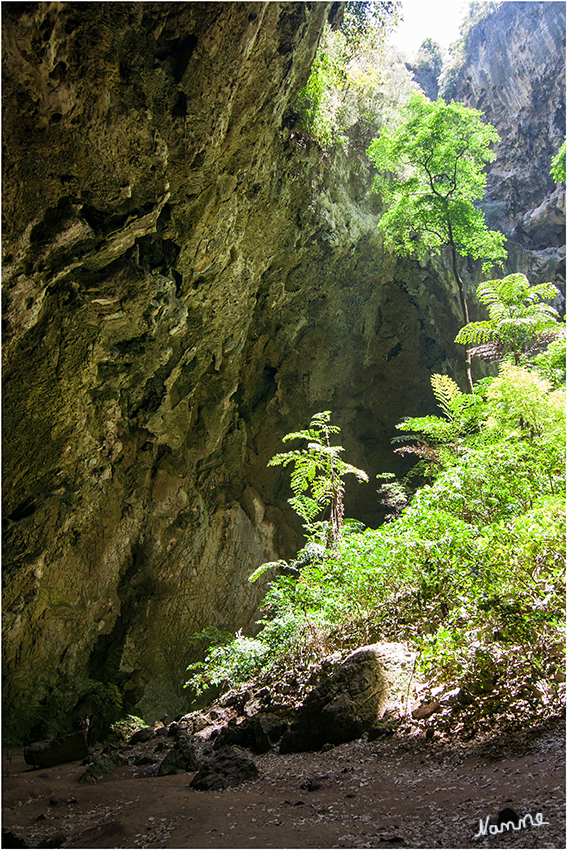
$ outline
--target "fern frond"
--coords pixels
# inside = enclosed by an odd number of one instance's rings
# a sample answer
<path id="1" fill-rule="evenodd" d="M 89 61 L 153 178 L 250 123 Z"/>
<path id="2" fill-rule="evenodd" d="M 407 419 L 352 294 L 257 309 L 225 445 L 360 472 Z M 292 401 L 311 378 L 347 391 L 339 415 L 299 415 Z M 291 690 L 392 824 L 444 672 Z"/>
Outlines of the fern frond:
<path id="1" fill-rule="evenodd" d="M 294 439 L 310 439 L 313 437 L 309 431 L 298 431 L 300 432 L 295 432 L 287 434 L 282 438 L 282 442 L 287 442 Z"/>
<path id="2" fill-rule="evenodd" d="M 531 304 L 539 299 L 543 300 L 555 298 L 559 292 L 558 288 L 552 282 L 546 282 L 529 287 L 530 288 L 526 298 Z"/>
<path id="3" fill-rule="evenodd" d="M 431 376 L 431 384 L 436 400 L 443 411 L 451 420 L 453 417 L 452 402 L 457 398 L 462 395 L 462 393 L 455 381 L 447 375 L 439 374 L 435 374 Z"/>
<path id="4" fill-rule="evenodd" d="M 490 341 L 496 336 L 496 332 L 489 322 L 479 321 L 472 322 L 461 328 L 454 341 L 460 344 L 482 344 Z"/>
<path id="5" fill-rule="evenodd" d="M 319 503 L 310 497 L 303 495 L 299 495 L 289 499 L 288 502 L 301 518 L 308 522 L 314 519 L 320 511 L 321 507 Z"/>
<path id="6" fill-rule="evenodd" d="M 437 441 L 442 442 L 455 436 L 455 430 L 454 423 L 444 418 L 433 416 L 427 416 L 416 418 L 407 418 L 395 427 L 400 430 L 410 431 L 415 433 L 406 435 L 408 438 L 417 439 L 417 435 L 424 435 Z"/>
<path id="7" fill-rule="evenodd" d="M 273 456 L 268 462 L 267 466 L 271 466 L 282 465 L 285 467 L 289 462 L 295 461 L 302 455 L 296 450 L 284 453 L 279 453 Z"/>

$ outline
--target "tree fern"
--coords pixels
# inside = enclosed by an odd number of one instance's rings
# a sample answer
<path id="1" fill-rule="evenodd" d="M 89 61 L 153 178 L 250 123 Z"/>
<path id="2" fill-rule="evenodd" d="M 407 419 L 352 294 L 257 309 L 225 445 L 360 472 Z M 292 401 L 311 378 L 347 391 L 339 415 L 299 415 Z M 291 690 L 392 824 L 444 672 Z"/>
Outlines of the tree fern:
<path id="1" fill-rule="evenodd" d="M 500 280 L 483 281 L 477 288 L 477 296 L 487 309 L 489 316 L 489 320 L 469 323 L 460 330 L 455 340 L 457 343 L 479 345 L 493 342 L 493 347 L 483 351 L 471 350 L 472 354 L 486 355 L 494 359 L 496 355 L 512 354 L 517 366 L 521 356 L 541 334 L 557 327 L 559 317 L 557 311 L 542 300 L 554 298 L 559 290 L 551 283 L 547 282 L 531 286 L 527 277 L 520 273 L 514 273 Z"/>

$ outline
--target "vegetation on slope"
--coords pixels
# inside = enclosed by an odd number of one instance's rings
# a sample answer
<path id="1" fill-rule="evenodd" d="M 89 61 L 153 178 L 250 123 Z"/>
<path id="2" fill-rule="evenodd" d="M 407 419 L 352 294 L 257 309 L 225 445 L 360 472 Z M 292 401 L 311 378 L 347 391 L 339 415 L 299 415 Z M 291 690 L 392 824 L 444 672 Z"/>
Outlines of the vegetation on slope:
<path id="1" fill-rule="evenodd" d="M 197 693 L 214 686 L 221 689 L 272 680 L 346 654 L 361 645 L 379 641 L 406 641 L 417 653 L 415 677 L 424 683 L 421 698 L 450 697 L 453 710 L 443 722 L 453 727 L 464 714 L 485 723 L 555 711 L 564 698 L 565 490 L 565 335 L 555 310 L 543 301 L 557 295 L 551 283 L 532 286 L 522 273 L 480 284 L 477 296 L 488 309 L 488 320 L 470 323 L 457 257 L 469 257 L 494 263 L 505 256 L 503 234 L 488 230 L 477 204 L 485 189 L 483 166 L 494 158 L 489 146 L 498 136 L 477 111 L 414 94 L 407 77 L 396 90 L 379 38 L 353 48 L 344 33 L 327 31 L 310 79 L 297 101 L 302 126 L 322 147 L 350 145 L 379 132 L 368 153 L 380 172 L 376 186 L 387 207 L 380 226 L 398 254 L 421 256 L 448 244 L 465 323 L 456 341 L 475 346 L 467 354 L 500 363 L 499 375 L 479 381 L 465 394 L 448 375 L 433 375 L 431 385 L 442 415 L 404 419 L 395 451 L 416 457 L 410 478 L 398 482 L 391 473 L 382 473 L 378 493 L 391 512 L 381 529 L 366 529 L 355 519 L 336 524 L 337 490 L 326 485 L 335 475 L 317 465 L 314 456 L 338 459 L 342 447 L 330 445 L 329 411 L 315 415 L 308 429 L 287 435 L 286 440 L 303 440 L 301 447 L 275 457 L 271 463 L 294 463 L 291 504 L 303 519 L 307 542 L 293 561 L 264 564 L 250 577 L 252 581 L 269 569 L 277 573 L 268 588 L 255 638 L 209 630 L 194 637 L 209 646 L 204 662 L 190 666 L 187 686 Z M 564 179 L 564 150 L 553 160 L 554 179 Z M 340 483 L 347 472 L 363 473 L 341 461 Z M 469 25 L 480 12 L 471 7 Z"/>
<path id="2" fill-rule="evenodd" d="M 333 652 L 345 653 L 360 645 L 383 640 L 406 641 L 419 652 L 416 676 L 426 680 L 430 694 L 454 689 L 458 707 L 486 718 L 553 709 L 561 699 L 564 686 L 563 654 L 565 539 L 565 369 L 558 381 L 557 355 L 540 354 L 531 360 L 524 354 L 517 365 L 512 355 L 501 363 L 499 375 L 479 381 L 473 392 L 465 395 L 447 375 L 433 375 L 432 384 L 442 415 L 405 419 L 398 427 L 406 433 L 397 451 L 414 453 L 420 460 L 413 472 L 423 483 L 412 496 L 408 481 L 398 482 L 384 474 L 381 493 L 393 509 L 388 521 L 380 529 L 366 529 L 349 522 L 335 545 L 324 549 L 312 535 L 294 562 L 272 564 L 283 572 L 271 582 L 265 600 L 260 632 L 254 639 L 235 635 L 210 648 L 204 665 L 193 665 L 190 685 L 203 688 L 212 684 L 228 686 L 319 661 Z M 566 348 L 556 321 L 556 348 Z M 548 380 L 552 360 L 554 380 Z"/>

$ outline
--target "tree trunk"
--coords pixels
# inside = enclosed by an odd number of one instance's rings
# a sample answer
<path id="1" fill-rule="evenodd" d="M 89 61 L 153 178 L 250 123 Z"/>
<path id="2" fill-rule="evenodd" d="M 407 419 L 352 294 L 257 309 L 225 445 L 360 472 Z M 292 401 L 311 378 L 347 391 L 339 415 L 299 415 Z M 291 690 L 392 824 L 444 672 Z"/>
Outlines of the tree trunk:
<path id="1" fill-rule="evenodd" d="M 450 238 L 449 242 L 452 255 L 452 269 L 459 293 L 465 325 L 469 324 L 470 321 L 468 308 L 464 288 L 464 284 L 459 273 L 458 266 L 457 251 L 453 239 L 451 227 L 449 223 L 449 230 Z M 472 376 L 472 357 L 468 350 L 466 356 L 466 368 L 468 381 L 471 392 L 473 392 L 474 388 Z"/>

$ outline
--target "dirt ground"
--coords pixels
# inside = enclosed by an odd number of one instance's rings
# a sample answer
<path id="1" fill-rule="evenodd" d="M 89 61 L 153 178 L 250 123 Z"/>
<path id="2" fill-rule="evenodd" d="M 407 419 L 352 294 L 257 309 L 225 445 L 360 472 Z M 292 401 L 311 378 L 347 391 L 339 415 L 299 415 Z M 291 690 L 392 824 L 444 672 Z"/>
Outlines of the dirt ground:
<path id="1" fill-rule="evenodd" d="M 76 762 L 45 770 L 29 768 L 20 749 L 3 760 L 3 830 L 11 831 L 1 846 L 16 846 L 14 836 L 28 847 L 99 848 L 367 848 L 397 847 L 416 848 L 565 848 L 565 723 L 556 717 L 542 727 L 480 742 L 388 739 L 368 742 L 365 738 L 324 752 L 287 755 L 271 753 L 254 757 L 261 776 L 241 786 L 221 792 L 199 792 L 188 787 L 193 774 L 158 777 L 150 775 L 154 767 L 125 767 L 91 785 L 78 782 L 86 767 Z M 531 813 L 534 825 L 529 820 L 517 831 L 478 837 L 479 824 L 508 806 L 522 818 Z M 536 813 L 541 813 L 544 825 L 536 826 Z"/>

